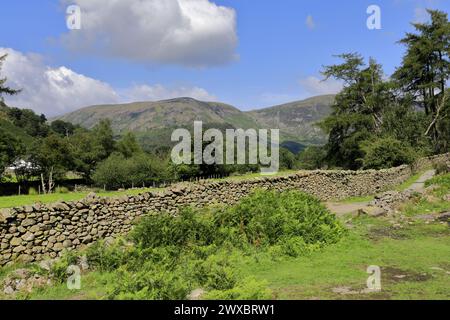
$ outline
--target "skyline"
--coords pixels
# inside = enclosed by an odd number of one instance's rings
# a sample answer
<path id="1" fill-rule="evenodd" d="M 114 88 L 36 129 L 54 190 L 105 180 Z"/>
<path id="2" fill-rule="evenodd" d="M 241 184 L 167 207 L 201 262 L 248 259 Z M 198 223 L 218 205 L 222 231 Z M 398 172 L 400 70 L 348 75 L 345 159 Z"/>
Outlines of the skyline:
<path id="1" fill-rule="evenodd" d="M 110 1 L 107 6 L 103 0 L 46 1 L 29 3 L 6 0 L 2 12 L 0 34 L 0 53 L 10 53 L 1 74 L 8 77 L 10 86 L 25 89 L 20 95 L 5 100 L 12 106 L 29 108 L 49 116 L 55 116 L 94 104 L 152 101 L 185 96 L 203 100 L 224 102 L 246 111 L 303 99 L 317 95 L 337 93 L 342 85 L 334 80 L 321 82 L 321 66 L 337 62 L 333 55 L 349 52 L 360 52 L 366 59 L 372 57 L 382 64 L 387 75 L 391 74 L 400 63 L 404 49 L 396 42 L 413 29 L 409 22 L 426 20 L 425 8 L 434 8 L 448 12 L 449 6 L 445 1 L 427 0 L 348 1 L 344 5 L 327 1 L 321 2 L 285 0 L 278 6 L 272 1 L 251 2 L 231 0 L 212 1 L 204 0 L 136 1 Z M 82 11 L 81 30 L 67 30 L 65 11 L 69 4 L 78 4 Z M 366 25 L 367 9 L 371 5 L 378 5 L 381 10 L 381 30 L 369 30 Z"/>

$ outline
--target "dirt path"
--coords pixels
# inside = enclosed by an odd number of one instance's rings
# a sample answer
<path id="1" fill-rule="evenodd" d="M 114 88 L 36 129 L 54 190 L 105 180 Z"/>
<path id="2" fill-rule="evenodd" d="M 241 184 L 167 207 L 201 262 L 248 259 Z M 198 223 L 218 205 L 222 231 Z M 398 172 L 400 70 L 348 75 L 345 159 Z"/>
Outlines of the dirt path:
<path id="1" fill-rule="evenodd" d="M 326 205 L 330 211 L 338 215 L 342 215 L 353 212 L 356 212 L 367 207 L 371 202 L 368 201 L 364 202 L 351 203 L 333 202 L 327 202 Z M 427 170 L 424 174 L 420 176 L 418 180 L 411 185 L 407 190 L 419 192 L 423 191 L 425 188 L 425 182 L 430 179 L 435 175 L 435 170 Z"/>
<path id="2" fill-rule="evenodd" d="M 429 180 L 434 177 L 435 173 L 435 170 L 428 170 L 415 182 L 408 188 L 405 190 L 415 191 L 419 192 L 424 190 L 425 188 L 425 182 Z"/>

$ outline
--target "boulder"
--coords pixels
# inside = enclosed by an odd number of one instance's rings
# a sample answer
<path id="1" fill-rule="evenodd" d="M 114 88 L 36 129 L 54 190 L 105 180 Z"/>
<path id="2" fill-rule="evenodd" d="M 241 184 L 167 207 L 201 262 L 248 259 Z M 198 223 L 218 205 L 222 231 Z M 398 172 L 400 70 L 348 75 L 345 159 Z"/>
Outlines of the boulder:
<path id="1" fill-rule="evenodd" d="M 0 209 L 0 223 L 8 221 L 6 220 L 13 217 L 12 216 L 10 209 Z"/>
<path id="2" fill-rule="evenodd" d="M 373 206 L 369 206 L 361 209 L 359 209 L 359 214 L 362 215 L 367 215 L 371 217 L 375 217 L 384 216 L 388 213 L 387 210 L 384 209 L 379 207 Z"/>

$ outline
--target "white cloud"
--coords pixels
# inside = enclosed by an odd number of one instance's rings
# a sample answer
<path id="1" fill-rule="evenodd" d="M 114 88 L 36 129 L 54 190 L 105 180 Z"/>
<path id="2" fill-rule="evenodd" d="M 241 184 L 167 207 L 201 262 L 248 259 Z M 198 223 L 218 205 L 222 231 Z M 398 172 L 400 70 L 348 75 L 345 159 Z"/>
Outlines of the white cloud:
<path id="1" fill-rule="evenodd" d="M 316 25 L 312 16 L 313 15 L 308 15 L 305 22 L 308 29 L 312 30 L 315 29 Z"/>
<path id="2" fill-rule="evenodd" d="M 180 97 L 190 97 L 198 100 L 207 101 L 213 101 L 217 99 L 214 95 L 209 94 L 204 88 L 184 86 L 172 88 L 168 88 L 159 84 L 154 85 L 152 86 L 144 84 L 145 85 L 135 85 L 128 89 L 123 90 L 121 94 L 124 100 L 129 101 L 155 101 L 159 100 L 175 98 Z"/>
<path id="3" fill-rule="evenodd" d="M 342 83 L 336 80 L 331 79 L 324 81 L 314 76 L 310 76 L 300 80 L 300 84 L 307 93 L 311 95 L 335 94 L 341 91 L 343 87 Z"/>
<path id="4" fill-rule="evenodd" d="M 65 67 L 52 68 L 45 65 L 41 56 L 34 54 L 26 54 L 10 49 L 0 48 L 0 54 L 9 53 L 3 66 L 2 72 L 8 79 L 8 86 L 15 88 L 20 88 L 23 90 L 19 95 L 4 98 L 9 105 L 24 108 L 29 108 L 39 113 L 43 113 L 49 116 L 63 113 L 87 105 L 101 103 L 111 103 L 118 102 L 119 98 L 113 89 L 108 84 L 85 76 L 77 73 Z"/>
<path id="5" fill-rule="evenodd" d="M 139 62 L 152 63 L 177 64 L 198 67 L 224 64 L 236 58 L 235 50 L 238 40 L 236 28 L 236 14 L 234 10 L 223 6 L 219 6 L 208 0 L 95 0 L 73 0 L 69 2 L 79 5 L 81 9 L 81 30 L 73 30 L 62 36 L 62 44 L 73 51 L 81 53 L 85 52 L 128 59 Z"/>
<path id="6" fill-rule="evenodd" d="M 38 113 L 42 113 L 48 116 L 60 115 L 84 107 L 91 105 L 122 103 L 127 102 L 169 99 L 181 96 L 191 97 L 201 100 L 216 100 L 215 96 L 211 95 L 204 88 L 186 86 L 167 88 L 160 84 L 152 86 L 148 85 L 135 85 L 129 88 L 117 90 L 107 83 L 83 75 L 63 66 L 55 68 L 47 66 L 40 55 L 31 53 L 27 54 L 8 48 L 0 48 L 0 56 L 7 52 L 8 56 L 2 68 L 2 75 L 8 78 L 8 87 L 24 89 L 21 93 L 15 96 L 5 96 L 6 103 L 11 106 L 31 109 Z"/>

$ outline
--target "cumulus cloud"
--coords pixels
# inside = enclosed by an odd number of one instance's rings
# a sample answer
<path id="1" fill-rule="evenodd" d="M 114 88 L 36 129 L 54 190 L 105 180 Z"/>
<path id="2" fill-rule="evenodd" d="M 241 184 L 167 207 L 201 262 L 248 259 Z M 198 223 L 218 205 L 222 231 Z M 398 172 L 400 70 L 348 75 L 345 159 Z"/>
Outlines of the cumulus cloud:
<path id="1" fill-rule="evenodd" d="M 214 100 L 215 97 L 202 88 L 186 86 L 167 88 L 162 85 L 134 85 L 129 88 L 117 90 L 107 83 L 89 77 L 78 73 L 64 66 L 54 68 L 47 66 L 40 55 L 31 53 L 27 54 L 8 48 L 0 48 L 0 56 L 7 52 L 8 56 L 2 68 L 2 74 L 8 78 L 7 86 L 24 89 L 21 93 L 15 96 L 9 96 L 5 97 L 7 104 L 15 107 L 31 109 L 38 113 L 42 113 L 48 116 L 60 115 L 77 109 L 91 105 L 106 104 L 167 99 L 182 96 L 190 97 L 202 100 Z"/>
<path id="2" fill-rule="evenodd" d="M 149 63 L 176 64 L 197 67 L 203 67 L 228 63 L 236 58 L 235 50 L 238 42 L 236 27 L 236 12 L 231 8 L 217 5 L 209 0 L 96 0 L 70 0 L 81 8 L 81 30 L 72 30 L 61 37 L 63 45 L 73 51 L 80 53 L 91 53 L 128 59 L 134 61 Z"/>
<path id="3" fill-rule="evenodd" d="M 343 87 L 342 83 L 336 80 L 331 79 L 324 81 L 314 76 L 310 76 L 300 80 L 300 84 L 302 87 L 308 94 L 313 95 L 335 94 L 341 91 Z"/>
<path id="4" fill-rule="evenodd" d="M 10 49 L 6 49 L 0 48 L 0 54 L 8 53 L 8 56 L 3 66 L 2 72 L 8 79 L 8 85 L 11 87 L 24 89 L 21 93 L 15 96 L 9 97 L 5 97 L 6 102 L 12 106 L 32 109 L 39 113 L 43 113 L 50 116 L 63 113 L 87 105 L 101 103 L 114 103 L 119 101 L 119 97 L 110 85 L 75 72 L 65 67 L 53 68 L 46 66 L 41 56 L 34 54 L 26 54 Z"/>
<path id="5" fill-rule="evenodd" d="M 315 29 L 316 25 L 312 16 L 313 15 L 308 15 L 305 22 L 308 29 L 312 30 Z"/>

